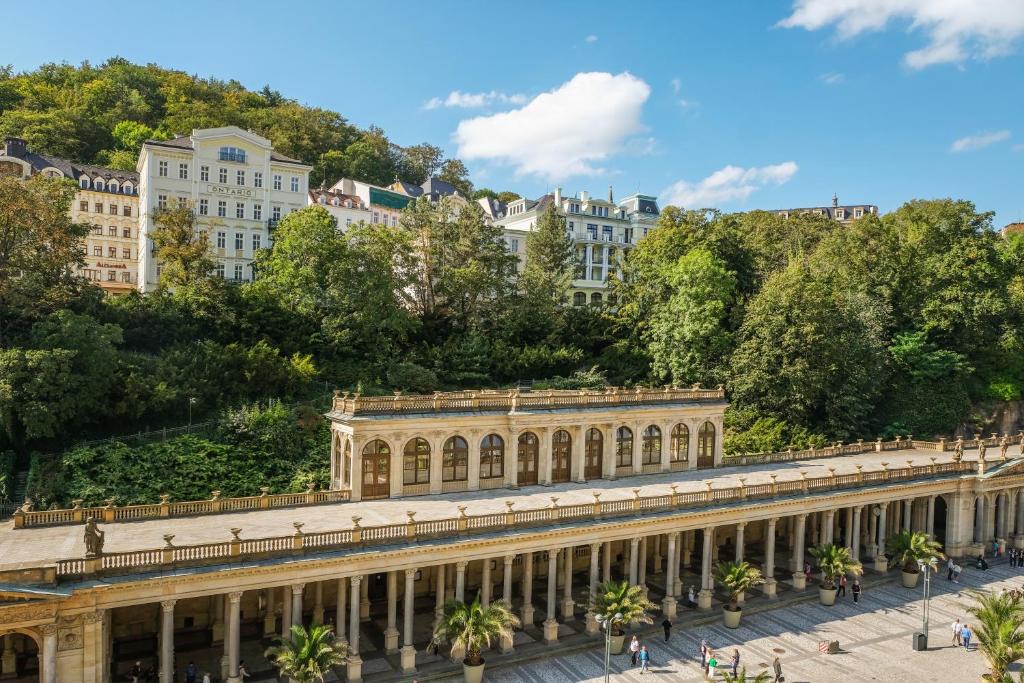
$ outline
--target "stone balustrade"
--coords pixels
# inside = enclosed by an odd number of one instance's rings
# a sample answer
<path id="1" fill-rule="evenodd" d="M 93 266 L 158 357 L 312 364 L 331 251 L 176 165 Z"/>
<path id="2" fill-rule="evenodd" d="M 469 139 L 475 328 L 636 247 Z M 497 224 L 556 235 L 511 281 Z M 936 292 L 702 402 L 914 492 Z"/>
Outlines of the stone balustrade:
<path id="1" fill-rule="evenodd" d="M 335 393 L 332 411 L 353 417 L 359 415 L 441 413 L 477 411 L 493 411 L 512 412 L 535 409 L 540 410 L 649 405 L 695 401 L 724 400 L 726 394 L 721 386 L 715 389 L 702 388 L 697 384 L 690 388 L 644 388 L 628 389 L 615 387 L 602 390 L 549 390 L 521 392 L 517 390 L 479 390 L 452 392 L 437 392 L 431 395 L 407 395 L 397 392 L 392 396 L 368 396 Z"/>
<path id="2" fill-rule="evenodd" d="M 304 534 L 298 522 L 293 535 L 243 540 L 241 529 L 231 529 L 232 539 L 221 542 L 184 546 L 172 545 L 173 536 L 165 536 L 166 547 L 105 554 L 97 557 L 59 560 L 56 567 L 57 580 L 163 571 L 184 567 L 208 565 L 400 543 L 548 526 L 561 522 L 582 522 L 706 507 L 713 504 L 737 503 L 855 489 L 866 485 L 925 480 L 976 472 L 976 463 L 963 461 L 933 463 L 889 469 L 883 462 L 883 470 L 808 478 L 801 472 L 801 479 L 748 486 L 741 481 L 740 486 L 715 488 L 709 480 L 704 491 L 678 493 L 673 485 L 671 494 L 643 497 L 636 488 L 632 498 L 604 502 L 596 495 L 593 503 L 559 506 L 557 497 L 552 497 L 552 505 L 543 508 L 518 510 L 508 501 L 506 511 L 479 515 L 467 515 L 463 506 L 458 517 L 418 521 L 412 511 L 404 523 L 362 527 L 358 516 L 352 517 L 352 528 Z"/>
<path id="3" fill-rule="evenodd" d="M 213 491 L 209 500 L 171 502 L 169 496 L 163 495 L 159 503 L 121 506 L 115 505 L 113 499 L 107 500 L 104 506 L 82 507 L 81 501 L 75 501 L 74 508 L 50 510 L 31 510 L 28 504 L 16 510 L 13 516 L 15 529 L 70 524 L 80 524 L 92 516 L 96 521 L 106 523 L 170 517 L 179 517 L 267 509 L 294 507 L 343 502 L 349 500 L 350 492 L 346 490 L 315 490 L 311 484 L 305 492 L 293 493 L 269 494 L 269 487 L 261 487 L 260 495 L 222 499 L 220 491 Z"/>

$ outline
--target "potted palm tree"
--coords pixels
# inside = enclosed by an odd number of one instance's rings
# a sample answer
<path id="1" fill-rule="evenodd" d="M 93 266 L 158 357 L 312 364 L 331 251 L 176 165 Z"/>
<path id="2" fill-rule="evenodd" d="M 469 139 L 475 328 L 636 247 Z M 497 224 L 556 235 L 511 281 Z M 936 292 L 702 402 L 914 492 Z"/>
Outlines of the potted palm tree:
<path id="1" fill-rule="evenodd" d="M 975 605 L 966 610 L 977 620 L 972 625 L 978 644 L 978 648 L 986 658 L 991 672 L 982 678 L 994 683 L 1003 681 L 1010 664 L 1024 657 L 1024 603 L 1009 594 L 982 593 L 974 593 Z"/>
<path id="2" fill-rule="evenodd" d="M 729 562 L 719 563 L 716 568 L 716 580 L 727 589 L 729 596 L 729 602 L 723 607 L 724 625 L 729 628 L 739 628 L 742 612 L 739 602 L 742 595 L 749 590 L 764 583 L 761 571 L 757 568 L 744 561 L 736 562 Z"/>
<path id="3" fill-rule="evenodd" d="M 919 567 L 922 563 L 931 567 L 933 571 L 937 570 L 938 562 L 945 559 L 941 544 L 930 539 L 927 534 L 920 532 L 901 531 L 888 537 L 885 542 L 886 552 L 893 556 L 894 562 L 899 563 L 901 567 L 901 576 L 903 587 L 914 588 L 918 583 L 920 571 Z"/>
<path id="4" fill-rule="evenodd" d="M 485 662 L 481 653 L 484 648 L 490 648 L 493 641 L 504 639 L 511 640 L 514 628 L 520 625 L 520 621 L 503 601 L 492 602 L 486 607 L 481 607 L 479 593 L 470 605 L 457 600 L 449 600 L 444 607 L 444 613 L 434 632 L 434 644 L 445 642 L 450 643 L 453 656 L 458 652 L 464 652 L 463 670 L 466 683 L 480 683 L 483 677 Z"/>
<path id="5" fill-rule="evenodd" d="M 640 586 L 630 585 L 627 580 L 621 581 L 610 581 L 599 584 L 595 595 L 591 596 L 591 610 L 598 615 L 622 615 L 622 620 L 611 622 L 611 653 L 616 654 L 621 653 L 625 636 L 622 624 L 643 623 L 649 624 L 654 622 L 648 613 L 657 607 L 645 597 Z"/>
<path id="6" fill-rule="evenodd" d="M 850 549 L 832 544 L 825 544 L 810 549 L 810 554 L 815 558 L 817 567 L 822 572 L 822 580 L 819 589 L 819 598 L 822 605 L 833 605 L 835 601 L 836 584 L 839 577 L 848 574 L 859 575 L 863 573 L 862 565 L 851 556 Z"/>
<path id="7" fill-rule="evenodd" d="M 279 671 L 281 676 L 285 677 L 294 683 L 321 683 L 328 672 L 344 663 L 347 653 L 345 646 L 337 641 L 331 628 L 321 625 L 315 625 L 308 629 L 296 624 L 291 627 L 289 639 L 277 638 L 278 644 L 266 650 L 265 655 Z"/>

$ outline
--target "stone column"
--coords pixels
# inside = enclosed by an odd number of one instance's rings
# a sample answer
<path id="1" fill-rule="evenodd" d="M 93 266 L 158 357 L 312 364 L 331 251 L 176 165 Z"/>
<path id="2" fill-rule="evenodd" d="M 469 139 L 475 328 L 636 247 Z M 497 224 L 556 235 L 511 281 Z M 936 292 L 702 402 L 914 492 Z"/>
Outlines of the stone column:
<path id="1" fill-rule="evenodd" d="M 556 619 L 557 587 L 557 561 L 558 551 L 552 548 L 548 553 L 547 590 L 547 602 L 546 607 L 547 617 L 544 623 L 544 640 L 549 643 L 557 641 L 558 633 L 558 624 Z"/>
<path id="2" fill-rule="evenodd" d="M 851 552 L 854 559 L 859 561 L 860 549 L 860 535 L 859 531 L 861 526 L 861 522 L 863 506 L 855 506 L 853 509 L 853 520 L 851 528 L 854 532 L 850 535 L 852 540 L 851 548 Z"/>
<path id="3" fill-rule="evenodd" d="M 482 562 L 482 570 L 480 596 L 482 608 L 490 605 L 491 601 L 492 585 L 492 576 L 491 559 L 485 558 Z"/>
<path id="4" fill-rule="evenodd" d="M 676 618 L 677 603 L 675 597 L 675 591 L 676 577 L 679 568 L 678 563 L 673 561 L 676 555 L 679 538 L 679 532 L 672 532 L 667 535 L 668 539 L 667 553 L 668 557 L 668 562 L 665 574 L 665 596 L 662 602 L 662 608 L 664 616 L 670 620 Z"/>
<path id="5" fill-rule="evenodd" d="M 776 597 L 777 593 L 777 585 L 774 576 L 776 533 L 777 518 L 771 518 L 766 520 L 765 541 L 765 556 L 764 569 L 762 573 L 765 580 L 763 587 L 764 595 L 770 598 Z"/>
<path id="6" fill-rule="evenodd" d="M 905 499 L 903 502 L 903 510 L 902 529 L 906 531 L 912 531 L 912 525 L 911 516 L 913 499 Z"/>
<path id="7" fill-rule="evenodd" d="M 589 595 L 588 608 L 586 614 L 586 633 L 593 636 L 599 632 L 599 625 L 596 619 L 596 615 L 593 610 L 593 601 L 597 593 L 597 589 L 599 581 L 599 567 L 601 543 L 591 543 L 590 547 L 589 582 L 588 586 L 589 590 L 588 595 Z"/>
<path id="8" fill-rule="evenodd" d="M 324 614 L 325 612 L 323 602 L 323 582 L 319 581 L 314 583 L 314 606 L 312 620 L 313 625 L 320 625 L 324 623 Z"/>
<path id="9" fill-rule="evenodd" d="M 678 536 L 675 548 L 675 556 L 670 560 L 673 564 L 674 568 L 673 572 L 674 580 L 672 592 L 676 596 L 682 595 L 683 589 L 681 577 L 681 566 L 689 566 L 690 554 L 692 551 L 692 545 L 695 532 L 691 531 L 684 532 L 677 532 Z"/>
<path id="10" fill-rule="evenodd" d="M 303 625 L 303 592 L 305 584 L 299 583 L 291 586 L 292 598 L 292 625 Z"/>
<path id="11" fill-rule="evenodd" d="M 662 544 L 663 534 L 658 534 L 654 536 L 653 545 L 652 572 L 655 576 L 662 572 Z"/>
<path id="12" fill-rule="evenodd" d="M 795 516 L 795 527 L 793 549 L 793 556 L 791 562 L 793 569 L 793 586 L 795 590 L 802 590 L 806 588 L 806 578 L 803 572 L 805 538 L 807 514 L 799 514 Z"/>
<path id="13" fill-rule="evenodd" d="M 1020 489 L 1014 491 L 1015 503 L 1016 533 L 1015 544 L 1018 549 L 1024 548 L 1024 504 L 1020 499 Z"/>
<path id="14" fill-rule="evenodd" d="M 832 544 L 834 540 L 834 517 L 835 515 L 834 510 L 827 510 L 824 514 L 824 544 Z"/>
<path id="15" fill-rule="evenodd" d="M 846 508 L 845 513 L 845 522 L 844 547 L 853 548 L 853 539 L 857 532 L 854 523 L 854 511 L 852 506 Z"/>
<path id="16" fill-rule="evenodd" d="M 361 586 L 364 577 L 360 575 L 355 575 L 350 578 L 351 595 L 350 604 L 349 637 L 349 652 L 346 669 L 347 681 L 354 682 L 361 680 L 362 660 L 359 654 L 361 611 L 360 607 L 361 595 Z"/>
<path id="17" fill-rule="evenodd" d="M 708 526 L 703 529 L 703 537 L 701 579 L 701 589 L 698 596 L 698 607 L 705 610 L 711 608 L 713 593 L 713 580 L 711 576 L 712 550 L 712 546 L 714 542 L 714 527 Z"/>
<path id="18" fill-rule="evenodd" d="M 884 554 L 885 536 L 884 538 L 885 529 L 887 529 L 887 520 L 886 515 L 888 506 L 884 504 L 880 506 L 880 511 L 878 521 L 878 527 L 880 536 L 875 558 L 875 568 L 877 571 L 884 572 L 887 570 L 887 560 Z"/>
<path id="19" fill-rule="evenodd" d="M 735 553 L 735 562 L 742 562 L 744 558 L 744 547 L 745 539 L 744 541 L 745 523 L 741 522 L 736 524 Z"/>
<path id="20" fill-rule="evenodd" d="M 43 679 L 45 683 L 58 683 L 57 668 L 58 630 L 56 625 L 48 624 L 40 628 L 43 635 L 42 652 L 42 667 Z M 171 675 L 173 668 L 173 607 L 174 601 L 165 601 L 160 604 L 165 605 L 169 602 L 171 606 L 170 633 L 169 643 L 162 641 L 161 672 L 161 680 L 167 682 L 172 680 Z M 166 625 L 167 620 L 165 607 L 164 625 Z M 165 665 L 163 661 L 168 661 L 170 665 Z"/>
<path id="21" fill-rule="evenodd" d="M 640 538 L 636 537 L 630 539 L 630 550 L 628 576 L 630 585 L 637 585 L 638 571 L 638 551 Z"/>
<path id="22" fill-rule="evenodd" d="M 228 636 L 229 640 L 228 649 L 228 670 L 227 683 L 243 683 L 239 673 L 240 651 L 240 603 L 243 592 L 237 591 L 228 594 Z"/>
<path id="23" fill-rule="evenodd" d="M 646 582 L 647 566 L 647 555 L 648 537 L 645 536 L 641 538 L 639 548 L 639 559 L 638 582 L 642 589 L 644 596 L 646 597 L 648 593 L 648 587 Z"/>
<path id="24" fill-rule="evenodd" d="M 385 642 L 385 651 L 389 654 L 395 654 L 398 650 L 399 633 L 397 627 L 397 571 L 387 571 L 386 579 L 387 621 L 387 625 L 384 632 Z"/>
<path id="25" fill-rule="evenodd" d="M 440 564 L 435 567 L 435 608 L 434 612 L 435 616 L 434 623 L 435 628 L 440 621 L 443 615 L 443 610 L 445 602 L 445 564 Z"/>
<path id="26" fill-rule="evenodd" d="M 553 430 L 549 427 L 544 427 L 539 430 L 539 445 L 540 451 L 538 461 L 538 483 L 544 485 L 550 485 L 552 478 L 552 438 Z"/>
<path id="27" fill-rule="evenodd" d="M 230 613 L 229 596 L 226 594 L 217 596 L 222 604 L 223 611 L 225 615 L 224 640 L 222 644 L 223 648 L 220 660 L 220 674 L 222 680 L 227 681 L 229 677 L 229 651 L 230 643 L 232 638 L 230 626 L 230 620 L 228 616 Z"/>
<path id="28" fill-rule="evenodd" d="M 456 574 L 455 595 L 455 599 L 460 602 L 465 602 L 465 575 L 468 562 L 464 561 L 456 562 Z"/>
<path id="29" fill-rule="evenodd" d="M 935 515 L 936 495 L 930 495 L 927 500 L 926 522 L 925 527 L 926 532 L 930 538 L 934 539 L 934 521 Z"/>
<path id="30" fill-rule="evenodd" d="M 505 555 L 503 559 L 503 573 L 502 577 L 503 583 L 503 591 L 502 600 L 508 609 L 512 610 L 512 583 L 514 555 Z M 513 641 L 510 639 L 502 639 L 499 644 L 499 648 L 502 653 L 507 653 L 513 651 Z"/>
<path id="31" fill-rule="evenodd" d="M 292 622 L 292 592 L 290 586 L 282 586 L 282 628 L 281 637 L 287 639 L 290 637 L 290 633 Z"/>
<path id="32" fill-rule="evenodd" d="M 263 620 L 263 636 L 269 636 L 275 633 L 276 625 L 276 616 L 274 602 L 274 588 L 269 588 L 264 590 L 264 602 L 265 606 Z"/>
<path id="33" fill-rule="evenodd" d="M 477 491 L 480 487 L 480 451 L 481 441 L 483 437 L 482 433 L 474 430 L 467 434 L 468 446 L 467 489 L 471 491 Z"/>
<path id="34" fill-rule="evenodd" d="M 404 603 L 403 608 L 403 646 L 401 650 L 400 663 L 403 673 L 410 673 L 416 669 L 416 651 L 413 645 L 414 627 L 415 578 L 417 569 L 405 569 Z"/>
<path id="35" fill-rule="evenodd" d="M 611 542 L 607 541 L 603 543 L 602 556 L 602 581 L 607 582 L 611 580 Z"/>
<path id="36" fill-rule="evenodd" d="M 163 600 L 161 605 L 160 656 L 159 660 L 160 670 L 160 680 L 164 683 L 169 683 L 173 682 L 174 662 L 174 629 L 175 625 L 174 614 L 175 600 Z M 50 638 L 48 634 L 44 640 L 44 671 L 47 680 L 56 683 L 56 628 L 54 627 L 52 638 L 52 653 L 48 652 L 46 646 Z M 51 656 L 53 661 L 52 666 L 50 662 Z"/>
<path id="37" fill-rule="evenodd" d="M 225 601 L 221 594 L 210 596 L 212 610 L 211 641 L 214 643 L 221 643 L 224 639 L 224 613 Z"/>
<path id="38" fill-rule="evenodd" d="M 0 660 L 0 672 L 2 672 L 1 678 L 16 678 L 16 652 L 14 646 L 15 633 L 9 632 L 3 637 L 4 641 L 4 645 L 2 657 Z"/>
<path id="39" fill-rule="evenodd" d="M 521 610 L 521 621 L 524 627 L 534 623 L 534 608 L 532 604 L 534 564 L 534 555 L 531 551 L 523 554 L 523 577 L 522 581 L 523 593 L 523 602 Z"/>
<path id="40" fill-rule="evenodd" d="M 503 461 L 506 483 L 509 488 L 518 489 L 518 437 L 517 430 L 513 428 L 503 435 L 505 442 L 503 457 Z"/>
<path id="41" fill-rule="evenodd" d="M 370 602 L 369 599 L 369 581 L 363 581 L 361 585 L 360 601 L 359 606 L 360 617 L 361 621 L 369 621 Z"/>
<path id="42" fill-rule="evenodd" d="M 347 605 L 347 580 L 344 578 L 337 579 L 336 608 L 335 622 L 336 636 L 339 640 L 346 641 Z"/>
<path id="43" fill-rule="evenodd" d="M 572 579 L 574 559 L 574 548 L 570 546 L 564 549 L 563 574 L 563 599 L 561 605 L 561 611 L 563 622 L 568 622 L 573 620 L 574 616 L 574 609 L 575 605 L 572 594 Z"/>

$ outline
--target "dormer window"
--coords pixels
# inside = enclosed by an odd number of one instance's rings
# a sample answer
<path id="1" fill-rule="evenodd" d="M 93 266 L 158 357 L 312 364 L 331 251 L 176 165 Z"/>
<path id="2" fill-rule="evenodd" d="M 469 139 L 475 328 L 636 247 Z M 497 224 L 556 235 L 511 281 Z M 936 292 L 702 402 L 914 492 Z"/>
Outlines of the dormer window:
<path id="1" fill-rule="evenodd" d="M 835 214 L 836 212 L 836 219 L 839 220 L 844 220 L 845 218 L 845 210 L 841 208 L 837 208 Z"/>
<path id="2" fill-rule="evenodd" d="M 80 187 L 87 190 L 90 186 L 90 181 L 88 177 L 84 176 L 80 178 Z"/>
<path id="3" fill-rule="evenodd" d="M 96 179 L 93 183 L 93 189 L 97 191 L 103 191 L 105 186 L 103 179 Z"/>
<path id="4" fill-rule="evenodd" d="M 336 207 L 340 205 L 340 201 L 339 200 L 336 196 L 332 201 L 332 205 Z"/>
<path id="5" fill-rule="evenodd" d="M 234 147 L 227 146 L 219 148 L 219 159 L 222 161 L 228 161 L 232 162 L 245 163 L 246 159 L 246 154 L 245 150 Z"/>
<path id="6" fill-rule="evenodd" d="M 119 190 L 119 183 L 115 180 L 110 182 L 108 186 L 108 190 L 113 193 L 117 193 Z"/>
<path id="7" fill-rule="evenodd" d="M 319 198 L 319 203 L 322 205 L 326 204 L 326 199 L 322 194 Z"/>
<path id="8" fill-rule="evenodd" d="M 125 194 L 133 194 L 133 187 L 131 183 L 130 182 L 126 182 L 122 187 L 122 192 Z"/>
<path id="9" fill-rule="evenodd" d="M 345 203 L 345 207 L 348 208 L 352 208 L 352 201 L 350 200 L 346 200 Z"/>
<path id="10" fill-rule="evenodd" d="M 857 219 L 861 218 L 863 214 L 863 209 L 859 207 L 858 207 L 854 209 L 854 218 Z"/>

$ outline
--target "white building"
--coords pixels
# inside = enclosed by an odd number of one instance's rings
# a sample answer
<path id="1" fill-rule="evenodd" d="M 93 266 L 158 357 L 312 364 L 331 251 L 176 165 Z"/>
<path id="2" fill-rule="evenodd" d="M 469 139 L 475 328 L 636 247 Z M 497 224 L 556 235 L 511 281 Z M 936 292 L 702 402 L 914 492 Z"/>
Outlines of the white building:
<path id="1" fill-rule="evenodd" d="M 566 229 L 576 245 L 576 271 L 572 286 L 572 299 L 574 305 L 607 303 L 608 276 L 618 271 L 624 255 L 655 226 L 660 213 L 655 196 L 634 194 L 616 202 L 610 186 L 607 199 L 591 197 L 586 190 L 573 197 L 563 196 L 560 188 L 535 200 L 521 198 L 505 205 L 491 200 L 479 200 L 486 215 L 494 216 L 493 221 L 504 229 L 510 250 L 518 256 L 521 262 L 525 259 L 526 237 L 534 228 L 538 219 L 553 203 L 566 219 Z"/>
<path id="2" fill-rule="evenodd" d="M 206 230 L 216 262 L 216 272 L 224 278 L 238 282 L 251 280 L 253 276 L 251 265 L 257 251 L 270 245 L 272 230 L 283 216 L 306 205 L 310 166 L 275 152 L 269 140 L 234 126 L 194 130 L 191 135 L 164 141 L 148 140 L 143 145 L 137 167 L 141 184 L 140 199 L 141 213 L 139 236 L 139 287 L 144 291 L 152 291 L 159 282 L 159 265 L 154 257 L 150 235 L 155 228 L 154 215 L 161 208 L 177 203 L 194 207 L 198 230 Z"/>
<path id="3" fill-rule="evenodd" d="M 354 224 L 361 222 L 370 223 L 372 214 L 369 208 L 358 195 L 342 193 L 333 189 L 326 189 L 322 188 L 312 189 L 308 191 L 308 204 L 322 206 L 333 218 L 336 225 L 343 233 Z"/>

